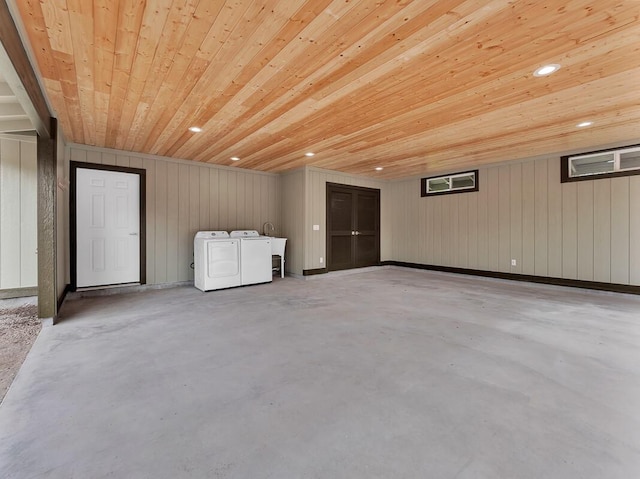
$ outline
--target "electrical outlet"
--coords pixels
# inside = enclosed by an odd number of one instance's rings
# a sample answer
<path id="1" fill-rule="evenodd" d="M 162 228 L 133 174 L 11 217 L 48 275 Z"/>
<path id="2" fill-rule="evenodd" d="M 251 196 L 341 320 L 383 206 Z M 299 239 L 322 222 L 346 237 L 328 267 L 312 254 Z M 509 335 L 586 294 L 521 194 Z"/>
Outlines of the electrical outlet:
<path id="1" fill-rule="evenodd" d="M 511 266 L 517 266 L 517 261 L 516 259 L 512 259 L 511 262 Z"/>
<path id="2" fill-rule="evenodd" d="M 319 260 L 320 264 L 323 264 L 324 260 L 323 257 L 320 257 L 320 262 Z"/>
<path id="3" fill-rule="evenodd" d="M 314 231 L 319 231 L 320 229 L 320 225 L 315 225 L 314 223 L 313 228 Z"/>

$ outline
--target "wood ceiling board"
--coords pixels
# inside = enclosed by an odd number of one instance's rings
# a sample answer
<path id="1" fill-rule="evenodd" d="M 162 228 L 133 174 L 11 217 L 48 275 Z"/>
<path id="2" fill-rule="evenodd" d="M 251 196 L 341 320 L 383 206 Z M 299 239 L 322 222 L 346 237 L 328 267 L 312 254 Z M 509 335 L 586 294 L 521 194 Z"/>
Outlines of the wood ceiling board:
<path id="1" fill-rule="evenodd" d="M 389 115 L 394 106 L 388 102 L 401 93 L 405 87 L 404 84 L 408 84 L 407 90 L 416 92 L 413 96 L 414 108 L 418 107 L 420 101 L 436 101 L 441 97 L 447 98 L 459 91 L 468 92 L 470 87 L 475 93 L 477 89 L 482 87 L 484 82 L 491 81 L 491 78 L 484 78 L 476 73 L 473 69 L 467 69 L 473 74 L 458 81 L 444 74 L 445 72 L 438 71 L 428 77 L 424 78 L 424 83 L 430 85 L 421 92 L 416 88 L 420 85 L 412 85 L 414 77 L 410 76 L 401 84 L 392 77 L 386 81 L 391 83 L 391 87 L 387 89 L 381 86 L 377 87 L 386 91 L 384 96 L 375 98 L 375 93 L 370 94 L 368 99 L 373 101 L 377 98 L 376 104 Z M 531 75 L 531 71 L 528 69 L 521 72 L 522 76 L 516 76 L 510 79 L 511 83 L 519 80 L 523 83 L 530 80 Z M 364 114 L 372 123 L 380 122 L 380 118 L 376 118 L 375 113 L 371 108 L 368 108 Z M 484 83 L 491 89 L 500 86 L 503 81 L 502 77 L 498 77 L 496 82 L 493 85 Z M 527 92 L 521 86 L 513 84 L 512 91 Z M 501 65 L 501 72 L 509 74 L 508 65 Z M 395 109 L 402 109 L 402 102 L 395 101 L 397 105 Z M 628 68 L 622 60 L 619 63 L 621 67 Z M 352 125 L 360 125 L 359 121 L 351 121 Z M 434 82 L 439 82 L 440 86 L 433 88 Z M 554 83 L 554 89 L 562 86 Z M 578 76 L 574 81 L 582 81 Z M 537 82 L 538 86 L 545 82 Z M 432 91 L 437 92 L 436 95 L 431 94 Z M 602 70 L 598 72 L 602 75 Z M 417 87 L 412 90 L 412 86 Z M 556 80 L 557 75 L 553 77 Z M 451 86 L 447 88 L 446 84 Z M 368 98 L 364 97 L 363 100 Z"/>
<path id="2" fill-rule="evenodd" d="M 67 109 L 67 121 L 65 132 L 69 131 L 69 135 L 77 142 L 82 143 L 86 142 L 84 117 L 94 114 L 92 102 L 86 105 L 81 102 L 87 102 L 86 89 L 81 97 L 79 90 L 79 84 L 87 84 L 86 78 L 79 78 L 76 66 L 82 67 L 83 63 L 87 63 L 89 59 L 83 57 L 84 51 L 75 52 L 73 46 L 72 30 L 69 26 L 71 22 L 66 0 L 55 0 L 48 2 L 42 2 L 38 3 L 42 8 L 42 15 L 48 36 L 49 50 L 48 54 L 52 57 L 56 65 L 55 71 L 56 77 L 51 79 L 59 81 L 64 101 L 62 105 L 54 105 L 54 110 Z M 48 46 L 40 44 L 34 50 L 36 57 L 40 58 L 42 50 Z M 89 90 L 93 90 L 93 85 L 89 85 Z M 30 33 L 29 27 L 25 22 L 25 26 Z"/>
<path id="3" fill-rule="evenodd" d="M 95 145 L 106 145 L 108 115 L 115 57 L 115 44 L 117 33 L 118 11 L 118 5 L 111 0 L 93 0 L 93 18 L 94 28 L 93 32 L 94 60 L 94 99 Z M 67 123 L 60 121 L 63 125 Z"/>
<path id="4" fill-rule="evenodd" d="M 453 98 L 434 104 L 429 104 L 412 112 L 395 117 L 392 122 L 380 123 L 353 133 L 345 138 L 340 142 L 333 145 L 334 148 L 349 148 L 349 151 L 355 151 L 350 145 L 356 144 L 365 147 L 386 133 L 403 136 L 426 131 L 436 125 L 450 124 L 465 118 L 478 118 L 478 121 L 487 121 L 482 117 L 490 107 L 494 110 L 515 106 L 510 112 L 515 113 L 523 109 L 531 116 L 538 116 L 547 109 L 546 103 L 562 103 L 562 97 L 557 94 L 544 96 L 544 102 L 533 109 L 525 107 L 527 101 L 532 99 L 543 98 L 541 95 L 533 96 L 526 93 L 520 94 L 516 91 L 500 99 L 492 98 L 489 104 L 482 98 L 470 99 L 463 94 L 458 95 L 458 102 L 452 102 Z M 588 85 L 574 92 L 563 92 L 562 95 L 574 94 L 589 98 L 593 101 L 591 90 L 594 95 L 600 94 L 608 101 L 610 92 L 600 90 L 599 82 Z M 638 70 L 634 70 L 628 75 L 623 76 L 621 81 L 633 82 L 633 77 L 638 76 Z M 620 94 L 628 93 L 621 89 Z M 501 114 L 505 111 L 500 110 Z"/>
<path id="5" fill-rule="evenodd" d="M 632 135 L 640 61 L 638 49 L 640 2 L 627 0 L 574 0 L 567 2 L 492 0 L 346 2 L 342 0 L 230 1 L 167 0 L 151 2 L 95 0 L 92 7 L 81 0 L 25 1 L 18 4 L 49 95 L 69 141 L 271 171 L 313 165 L 380 176 L 367 168 L 385 166 L 384 177 L 396 177 L 459 162 L 459 157 L 480 163 L 503 147 L 509 158 L 521 158 L 514 149 L 533 157 L 552 143 L 588 148 L 609 142 L 604 136 Z M 550 62 L 562 64 L 561 70 L 549 78 L 533 78 L 533 69 Z M 596 116 L 592 136 L 576 130 L 573 120 Z M 615 114 L 621 131 L 603 126 Z M 196 125 L 205 131 L 193 135 L 186 128 Z M 314 158 L 303 157 L 308 149 L 318 153 Z M 244 159 L 237 164 L 229 161 L 234 154 Z M 527 123 L 526 132 L 513 126 Z"/>
<path id="6" fill-rule="evenodd" d="M 240 129 L 236 137 L 232 137 L 226 141 L 231 145 L 237 142 L 239 138 L 247 136 L 247 132 Z M 356 128 L 362 125 L 357 121 L 350 121 L 358 118 L 353 118 L 351 112 L 344 115 L 346 115 L 349 119 L 349 120 L 352 125 L 357 125 Z M 365 117 L 371 119 L 373 116 L 370 108 L 363 109 Z M 322 119 L 306 118 L 306 120 L 311 123 L 320 123 L 326 120 Z M 385 102 L 379 100 L 378 104 L 384 104 L 383 108 L 388 108 Z M 325 116 L 333 116 L 333 112 L 330 111 L 325 114 Z M 378 118 L 371 121 L 379 122 Z M 462 84 L 462 88 L 466 88 L 466 86 Z M 210 150 L 206 153 L 211 153 L 211 147 Z M 529 72 L 529 76 L 531 76 L 530 74 Z M 262 126 L 264 125 L 259 125 Z M 344 132 L 347 133 L 349 132 Z"/>
<path id="7" fill-rule="evenodd" d="M 143 128 L 152 104 L 157 97 L 160 89 L 170 70 L 178 53 L 184 43 L 187 32 L 193 23 L 194 29 L 196 24 L 195 17 L 200 14 L 197 9 L 199 5 L 198 0 L 188 0 L 181 9 L 174 8 L 170 9 L 168 17 L 160 35 L 152 62 L 131 123 L 124 146 L 124 150 L 132 150 L 135 146 L 137 137 Z M 215 18 L 218 12 L 206 11 L 207 18 Z"/>
<path id="8" fill-rule="evenodd" d="M 472 156 L 475 152 L 488 146 L 492 141 L 503 142 L 507 145 L 514 140 L 518 142 L 529 141 L 533 148 L 537 148 L 541 135 L 548 134 L 552 128 L 566 133 L 567 130 L 575 130 L 575 125 L 585 117 L 567 112 L 564 116 L 558 115 L 558 120 L 550 124 L 543 121 L 512 121 L 518 116 L 504 117 L 511 119 L 512 123 L 508 120 L 494 120 L 495 124 L 490 128 L 479 130 L 475 120 L 460 122 L 455 130 L 447 128 L 436 129 L 428 132 L 429 141 L 425 142 L 422 135 L 417 135 L 413 138 L 404 138 L 400 140 L 393 140 L 377 148 L 365 149 L 351 153 L 355 155 L 374 155 L 387 154 L 390 161 L 399 160 L 405 155 L 418 156 L 435 159 L 437 155 L 441 157 L 463 158 Z M 637 110 L 637 104 L 628 108 L 632 111 Z M 616 114 L 617 110 L 610 115 L 602 115 L 606 117 Z M 522 154 L 526 154 L 531 150 L 524 150 Z M 391 154 L 390 149 L 397 151 Z"/>
<path id="9" fill-rule="evenodd" d="M 618 77 L 605 82 L 610 88 L 604 89 L 605 81 L 575 87 L 565 96 L 573 99 L 571 103 L 562 100 L 566 93 L 549 95 L 490 112 L 481 117 L 464 118 L 453 125 L 446 125 L 419 131 L 412 136 L 404 132 L 389 132 L 382 137 L 383 132 L 375 133 L 370 137 L 361 140 L 355 148 L 353 142 L 349 148 L 352 169 L 361 157 L 369 157 L 376 163 L 383 159 L 392 162 L 401 160 L 406 156 L 419 156 L 431 158 L 434 153 L 465 156 L 459 149 L 466 151 L 481 148 L 494 137 L 506 144 L 509 135 L 520 140 L 529 139 L 534 145 L 538 138 L 532 136 L 542 129 L 550 127 L 558 128 L 563 131 L 575 129 L 575 125 L 586 117 L 580 112 L 585 95 L 592 97 L 590 105 L 591 111 L 606 118 L 616 114 L 620 107 L 611 105 L 609 100 L 611 93 L 618 98 L 621 105 L 627 105 L 631 112 L 638 109 L 637 93 L 627 90 L 626 85 L 640 74 L 640 70 L 620 73 Z M 292 159 L 284 157 L 281 162 L 277 159 L 266 162 L 267 166 L 276 167 Z M 325 143 L 327 148 L 341 151 L 349 146 L 342 143 L 337 146 Z M 533 112 L 547 111 L 553 117 L 538 116 Z M 269 158 L 277 157 L 279 152 L 269 151 Z M 478 121 L 488 126 L 481 129 L 477 127 Z"/>
<path id="10" fill-rule="evenodd" d="M 144 10 L 141 21 L 140 28 L 135 49 L 136 51 L 131 68 L 123 107 L 120 115 L 117 135 L 115 141 L 116 148 L 123 149 L 131 131 L 131 126 L 139 104 L 149 73 L 158 52 L 158 46 L 162 33 L 167 26 L 167 22 L 170 13 L 173 0 L 155 0 L 153 9 L 148 8 Z"/>
<path id="11" fill-rule="evenodd" d="M 516 132 L 506 135 L 497 134 L 493 137 L 484 138 L 482 142 L 473 142 L 475 149 L 470 149 L 466 143 L 453 144 L 443 149 L 438 148 L 412 157 L 406 157 L 396 152 L 389 151 L 383 157 L 392 160 L 390 169 L 394 170 L 390 177 L 396 177 L 395 170 L 400 170 L 404 176 L 416 175 L 427 171 L 437 173 L 446 172 L 447 168 L 462 169 L 485 164 L 556 153 L 559 147 L 562 151 L 581 149 L 581 143 L 586 140 L 595 141 L 598 146 L 638 138 L 637 123 L 640 117 L 636 107 L 618 112 L 608 118 L 606 123 L 567 134 L 563 125 L 550 125 L 536 129 L 534 133 L 525 129 L 526 135 Z M 367 169 L 354 166 L 352 173 L 364 173 Z M 531 145 L 536 145 L 532 151 Z M 571 122 L 572 127 L 576 123 Z"/>
<path id="12" fill-rule="evenodd" d="M 246 37 L 246 41 L 238 42 L 233 39 L 226 41 L 218 56 L 220 65 L 211 75 L 203 75 L 202 79 L 195 85 L 188 100 L 181 106 L 181 110 L 192 111 L 200 103 L 196 117 L 186 115 L 182 122 L 174 122 L 171 128 L 165 129 L 165 135 L 159 137 L 158 142 L 166 146 L 158 153 L 171 156 L 189 139 L 194 136 L 188 133 L 188 127 L 195 125 L 202 126 L 221 108 L 244 89 L 250 88 L 255 76 L 269 60 L 269 55 L 274 54 L 279 41 L 271 42 L 274 30 L 279 34 L 288 22 L 288 18 L 297 11 L 299 5 L 293 1 L 281 2 L 274 0 L 271 5 L 264 5 L 260 8 L 262 16 L 256 16 L 256 22 L 248 23 L 245 30 L 237 32 L 239 41 Z M 213 97 L 207 98 L 210 92 L 216 92 Z M 265 10 L 270 11 L 269 16 Z"/>
<path id="13" fill-rule="evenodd" d="M 478 121 L 495 123 L 491 117 L 485 119 L 481 118 L 488 106 L 481 101 L 470 114 L 464 110 L 470 108 L 464 104 L 470 101 L 461 93 L 458 104 L 446 104 L 431 114 L 433 120 L 420 122 L 420 117 L 411 112 L 407 114 L 408 118 L 400 122 L 401 118 L 394 118 L 387 124 L 375 125 L 375 129 L 363 138 L 361 134 L 346 137 L 332 147 L 339 149 L 346 149 L 352 153 L 361 149 L 372 148 L 378 142 L 388 142 L 391 137 L 408 137 L 412 134 L 426 133 L 430 135 L 428 130 L 430 125 L 454 123 L 466 118 L 479 118 Z M 535 103 L 536 107 L 531 106 L 525 101 L 539 96 L 524 95 L 509 102 L 494 102 L 492 109 L 497 111 L 497 117 L 503 117 L 508 118 L 522 110 L 531 111 L 534 116 L 548 109 L 547 103 L 561 103 L 561 98 L 556 95 L 545 97 L 543 101 Z M 611 91 L 604 90 L 597 84 L 591 87 L 584 87 L 571 92 L 570 96 L 577 98 L 589 97 L 589 90 L 593 89 L 595 94 L 600 94 L 606 101 L 609 97 L 609 93 L 619 93 Z M 304 126 L 284 136 L 292 137 L 299 136 L 304 139 Z M 357 112 L 347 111 L 344 119 L 345 123 L 351 118 L 356 118 Z M 245 142 L 252 142 L 255 148 L 263 148 L 266 144 L 260 144 L 259 140 L 249 139 Z M 238 154 L 244 158 L 245 154 L 242 150 L 242 142 L 236 146 Z M 357 141 L 362 146 L 358 148 L 348 147 Z M 633 71 L 627 81 L 631 82 L 637 73 Z M 508 111 L 502 108 L 512 105 L 516 107 Z M 303 150 L 305 146 L 304 142 L 298 145 L 298 149 Z M 445 116 L 446 112 L 454 112 L 454 115 Z M 328 114 L 322 121 L 328 121 Z M 321 121 L 313 121 L 314 124 L 320 124 Z M 397 126 L 402 126 L 403 130 L 398 130 Z M 506 124 L 510 124 L 513 120 L 508 120 Z M 620 94 L 626 93 L 621 89 Z M 263 138 L 266 142 L 269 137 Z M 621 81 L 625 83 L 623 76 Z"/>
<path id="14" fill-rule="evenodd" d="M 242 125 L 246 119 L 251 118 L 252 114 L 246 115 L 246 108 L 243 104 L 238 105 L 242 100 L 236 101 L 235 98 L 233 103 L 227 103 L 223 109 L 218 111 L 218 115 L 223 112 L 225 107 L 237 112 L 245 111 L 245 114 L 239 116 L 233 124 L 226 123 L 226 131 L 231 132 L 235 131 L 239 125 Z M 280 82 L 289 76 L 286 71 L 282 72 L 279 68 L 274 68 L 273 64 L 282 62 L 278 58 L 274 58 L 267 68 L 264 68 L 261 73 L 264 72 L 269 76 L 276 74 L 284 75 Z M 278 52 L 278 57 L 293 56 L 295 61 L 295 55 L 291 50 L 285 49 Z M 213 131 L 213 135 L 217 137 L 224 137 L 225 131 Z M 304 42 L 307 40 L 301 37 L 300 42 L 293 42 L 298 45 L 303 45 L 300 47 L 304 52 Z M 288 95 L 286 86 L 281 85 L 278 90 L 283 92 L 283 94 Z M 266 95 L 268 92 L 268 85 L 264 88 L 259 89 L 264 90 Z M 217 120 L 216 116 L 212 119 L 215 126 Z M 300 32 L 290 32 L 296 36 Z M 301 22 L 300 27 L 305 27 Z M 349 12 L 353 14 L 353 9 Z M 260 112 L 258 109 L 254 112 Z M 305 33 L 309 30 L 305 29 Z M 208 129 L 209 125 L 205 125 Z M 350 18 L 355 15 L 350 15 Z M 224 124 L 224 122 L 219 123 Z"/>
<path id="15" fill-rule="evenodd" d="M 73 55 L 73 45 L 71 36 L 72 32 L 70 25 L 66 0 L 52 0 L 39 3 L 44 17 L 50 45 L 52 50 L 61 52 Z"/>
<path id="16" fill-rule="evenodd" d="M 116 149 L 121 116 L 127 96 L 132 69 L 137 54 L 137 47 L 145 9 L 141 7 L 142 3 L 137 0 L 120 0 L 117 21 L 113 67 L 111 80 L 112 84 L 110 91 L 109 109 L 107 115 L 106 144 Z"/>
<path id="17" fill-rule="evenodd" d="M 269 45 L 261 52 L 255 69 L 245 68 L 233 81 L 237 93 L 224 92 L 218 100 L 211 105 L 207 123 L 201 123 L 212 136 L 223 137 L 233 131 L 263 109 L 265 105 L 287 92 L 290 87 L 285 82 L 292 78 L 292 85 L 299 84 L 304 73 L 299 66 L 295 75 L 291 75 L 281 68 L 290 63 L 298 63 L 298 56 L 306 51 L 308 38 L 296 38 L 304 30 L 305 34 L 310 34 L 309 29 L 314 28 L 314 24 L 306 25 L 322 12 L 316 2 L 316 11 L 309 11 L 306 3 L 301 13 L 294 14 L 295 22 L 289 22 L 278 32 L 273 37 Z M 192 157 L 198 149 L 182 149 L 183 141 L 174 144 L 167 154 L 179 153 Z M 352 20 L 359 18 L 358 12 L 354 12 L 353 4 L 342 2 L 337 5 L 344 5 L 346 12 L 338 11 Z M 235 114 L 235 120 L 231 123 L 224 120 L 230 108 Z M 346 33 L 348 26 L 341 26 L 340 34 Z M 257 99 L 253 102 L 254 110 L 246 108 L 253 103 L 250 99 Z M 330 36 L 338 36 L 336 32 L 325 32 Z M 224 125 L 224 129 L 215 128 L 220 125 Z M 323 55 L 327 57 L 327 52 L 323 49 Z M 355 6 L 363 4 L 355 2 Z M 253 88 L 251 84 L 259 85 Z"/>
<path id="18" fill-rule="evenodd" d="M 450 33 L 442 33 L 455 28 L 470 29 L 474 27 L 479 30 L 481 26 L 476 24 L 470 19 L 463 21 L 458 20 L 459 15 L 452 15 L 442 2 L 436 3 L 423 12 L 407 21 L 396 25 L 401 33 L 382 31 L 372 33 L 377 36 L 368 42 L 356 42 L 345 53 L 354 59 L 343 65 L 340 69 L 325 76 L 320 82 L 316 82 L 314 98 L 320 100 L 336 93 L 347 94 L 354 89 L 360 89 L 363 84 L 374 83 L 381 77 L 403 66 L 423 53 L 429 51 L 435 51 L 443 45 L 452 42 Z M 434 13 L 443 13 L 448 13 L 438 18 L 434 17 Z M 403 35 L 411 35 L 405 39 Z"/>
<path id="19" fill-rule="evenodd" d="M 31 45 L 34 51 L 40 51 L 44 53 L 38 56 L 38 64 L 41 75 L 45 78 L 58 78 L 57 69 L 57 65 L 52 57 L 46 53 L 50 51 L 50 44 L 49 35 L 39 0 L 23 0 L 15 3 L 18 9 L 22 18 L 28 17 L 30 21 L 30 27 L 29 36 Z"/>
<path id="20" fill-rule="evenodd" d="M 518 143 L 510 146 L 501 141 L 497 149 L 490 151 L 477 152 L 470 156 L 469 155 L 456 158 L 439 161 L 431 157 L 413 158 L 407 157 L 396 163 L 392 163 L 382 172 L 371 173 L 375 166 L 379 166 L 377 162 L 357 162 L 352 168 L 350 173 L 370 176 L 374 175 L 388 179 L 421 175 L 438 174 L 471 169 L 480 166 L 515 160 L 519 160 L 532 157 L 531 153 L 526 150 L 528 143 Z M 538 142 L 538 153 L 534 156 L 556 156 L 559 148 L 565 151 L 582 151 L 580 140 L 575 137 L 571 137 L 564 134 L 553 136 L 548 136 Z M 637 134 L 637 128 L 627 128 L 625 124 L 621 123 L 588 135 L 590 139 L 595 139 L 599 145 L 623 144 L 633 137 L 628 135 Z M 318 166 L 329 169 L 335 169 L 334 162 L 321 162 Z M 636 116 L 632 123 L 637 123 L 640 119 Z M 636 136 L 635 143 L 640 141 Z"/>
<path id="21" fill-rule="evenodd" d="M 185 88 L 181 89 L 178 96 L 179 102 L 171 105 L 165 112 L 156 125 L 155 131 L 150 133 L 144 146 L 157 154 L 165 154 L 169 147 L 168 140 L 177 129 L 181 128 L 180 134 L 187 134 L 188 126 L 198 126 L 202 124 L 198 117 L 208 97 L 214 97 L 221 94 L 220 89 L 210 83 L 212 78 L 221 78 L 230 83 L 234 78 L 225 76 L 221 71 L 234 60 L 241 42 L 233 42 L 232 34 L 243 39 L 256 27 L 255 23 L 242 20 L 246 17 L 252 18 L 263 9 L 258 2 L 237 2 L 242 4 L 242 8 L 223 8 L 213 24 L 205 41 L 204 51 L 216 50 L 212 61 L 207 60 L 205 68 L 197 75 L 187 74 L 188 81 Z M 200 58 L 199 52 L 196 59 Z"/>
<path id="22" fill-rule="evenodd" d="M 164 111 L 163 105 L 171 99 L 175 102 L 179 102 L 181 98 L 186 98 L 192 85 L 207 68 L 209 61 L 196 56 L 200 45 L 211 29 L 224 5 L 222 2 L 213 2 L 201 1 L 186 26 L 180 43 L 176 44 L 174 50 L 169 50 L 169 54 L 164 56 L 164 63 L 168 68 L 163 79 L 151 78 L 145 91 L 138 117 L 134 121 L 134 125 L 139 125 L 139 129 L 131 132 L 130 137 L 133 141 L 131 149 L 135 151 L 143 151 L 148 136 L 154 129 L 158 128 L 158 122 Z"/>
<path id="23" fill-rule="evenodd" d="M 637 135 L 637 128 L 633 127 L 628 123 L 636 124 L 640 120 L 640 116 L 635 115 L 631 120 L 618 123 L 611 122 L 609 126 L 593 130 L 576 135 L 568 135 L 564 132 L 554 135 L 548 134 L 538 140 L 535 156 L 539 157 L 547 155 L 557 157 L 558 148 L 564 151 L 583 151 L 582 143 L 587 140 L 596 141 L 598 145 L 609 145 L 614 143 L 625 144 L 631 139 L 631 143 L 637 143 L 639 139 Z M 445 172 L 452 169 L 460 170 L 482 165 L 498 163 L 505 161 L 525 159 L 531 157 L 531 153 L 526 153 L 528 145 L 527 141 L 506 145 L 502 142 L 492 150 L 484 150 L 455 160 L 448 158 L 441 161 L 432 161 L 428 162 L 431 171 L 438 173 Z M 406 171 L 413 175 L 421 174 L 417 169 L 407 166 Z"/>
<path id="24" fill-rule="evenodd" d="M 84 0 L 67 0 L 68 12 L 68 19 L 74 27 L 71 31 L 71 39 L 75 61 L 77 84 L 77 89 L 81 107 L 83 133 L 86 143 L 95 145 L 96 141 L 95 135 L 96 127 L 94 115 L 96 111 L 95 104 L 94 65 L 95 67 L 94 54 L 93 33 L 94 29 L 93 22 L 93 4 Z"/>
<path id="25" fill-rule="evenodd" d="M 241 125 L 251 124 L 249 121 L 252 117 L 251 113 L 257 113 L 258 123 L 253 123 L 249 131 L 244 130 L 229 138 L 223 138 L 224 144 L 221 148 L 227 148 L 236 143 L 239 138 L 245 137 L 249 134 L 264 128 L 273 120 L 288 121 L 288 117 L 295 118 L 302 115 L 298 111 L 303 110 L 302 116 L 304 116 L 304 111 L 319 109 L 320 106 L 315 107 L 316 103 L 310 98 L 321 86 L 327 83 L 314 84 L 315 78 L 309 77 L 304 81 L 297 84 L 310 84 L 315 86 L 303 96 L 298 98 L 295 90 L 291 90 L 286 87 L 282 87 L 278 90 L 281 94 L 279 100 L 273 102 L 271 110 L 264 114 L 261 112 L 250 112 L 240 117 Z M 201 153 L 200 157 L 205 157 L 210 156 L 216 145 L 211 145 L 205 152 Z M 354 90 L 362 87 L 362 79 L 359 82 L 350 84 Z M 325 103 L 332 101 L 336 101 L 336 98 L 328 99 L 324 98 Z M 340 95 L 344 96 L 350 92 L 341 91 Z M 332 78 L 336 78 L 335 72 L 331 72 Z M 373 77 L 371 81 L 376 80 Z"/>

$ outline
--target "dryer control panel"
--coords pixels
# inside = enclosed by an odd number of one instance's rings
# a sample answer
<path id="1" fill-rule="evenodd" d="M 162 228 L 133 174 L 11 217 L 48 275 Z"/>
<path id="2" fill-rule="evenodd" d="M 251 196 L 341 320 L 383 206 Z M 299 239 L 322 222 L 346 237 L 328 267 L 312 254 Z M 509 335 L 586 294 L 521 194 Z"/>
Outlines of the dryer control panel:
<path id="1" fill-rule="evenodd" d="M 198 231 L 194 239 L 202 238 L 219 239 L 229 238 L 230 237 L 228 232 L 224 231 Z"/>

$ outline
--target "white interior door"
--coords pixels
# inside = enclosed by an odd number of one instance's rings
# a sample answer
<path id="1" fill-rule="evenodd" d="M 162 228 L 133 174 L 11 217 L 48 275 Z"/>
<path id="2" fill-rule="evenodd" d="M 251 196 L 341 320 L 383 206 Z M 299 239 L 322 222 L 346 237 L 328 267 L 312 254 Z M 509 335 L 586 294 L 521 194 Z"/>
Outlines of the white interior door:
<path id="1" fill-rule="evenodd" d="M 140 216 L 139 206 L 140 176 L 136 174 L 81 168 L 76 169 L 76 277 L 77 287 L 81 287 L 140 282 L 140 253 L 139 226 Z"/>

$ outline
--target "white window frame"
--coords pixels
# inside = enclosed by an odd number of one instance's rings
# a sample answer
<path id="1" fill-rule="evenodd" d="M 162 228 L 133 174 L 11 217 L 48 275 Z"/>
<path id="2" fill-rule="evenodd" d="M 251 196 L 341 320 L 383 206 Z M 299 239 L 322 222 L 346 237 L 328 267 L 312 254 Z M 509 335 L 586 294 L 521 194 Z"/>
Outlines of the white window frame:
<path id="1" fill-rule="evenodd" d="M 478 170 L 467 171 L 459 173 L 436 176 L 434 177 L 422 178 L 421 185 L 421 197 L 456 193 L 462 193 L 474 191 L 478 191 Z M 453 179 L 458 178 L 467 177 L 472 175 L 474 184 L 472 186 L 458 187 L 453 187 Z M 445 180 L 448 185 L 448 189 L 433 191 L 429 189 L 429 183 L 437 180 Z"/>
<path id="2" fill-rule="evenodd" d="M 562 156 L 562 165 L 563 169 L 562 176 L 562 182 L 577 181 L 610 177 L 636 175 L 640 174 L 640 167 L 625 168 L 621 168 L 621 155 L 631 152 L 640 152 L 640 145 L 629 146 L 616 149 L 602 150 L 582 154 L 566 156 Z M 613 170 L 608 172 L 598 172 L 592 173 L 574 174 L 572 165 L 573 161 L 588 158 L 599 156 L 608 155 L 613 155 Z"/>

